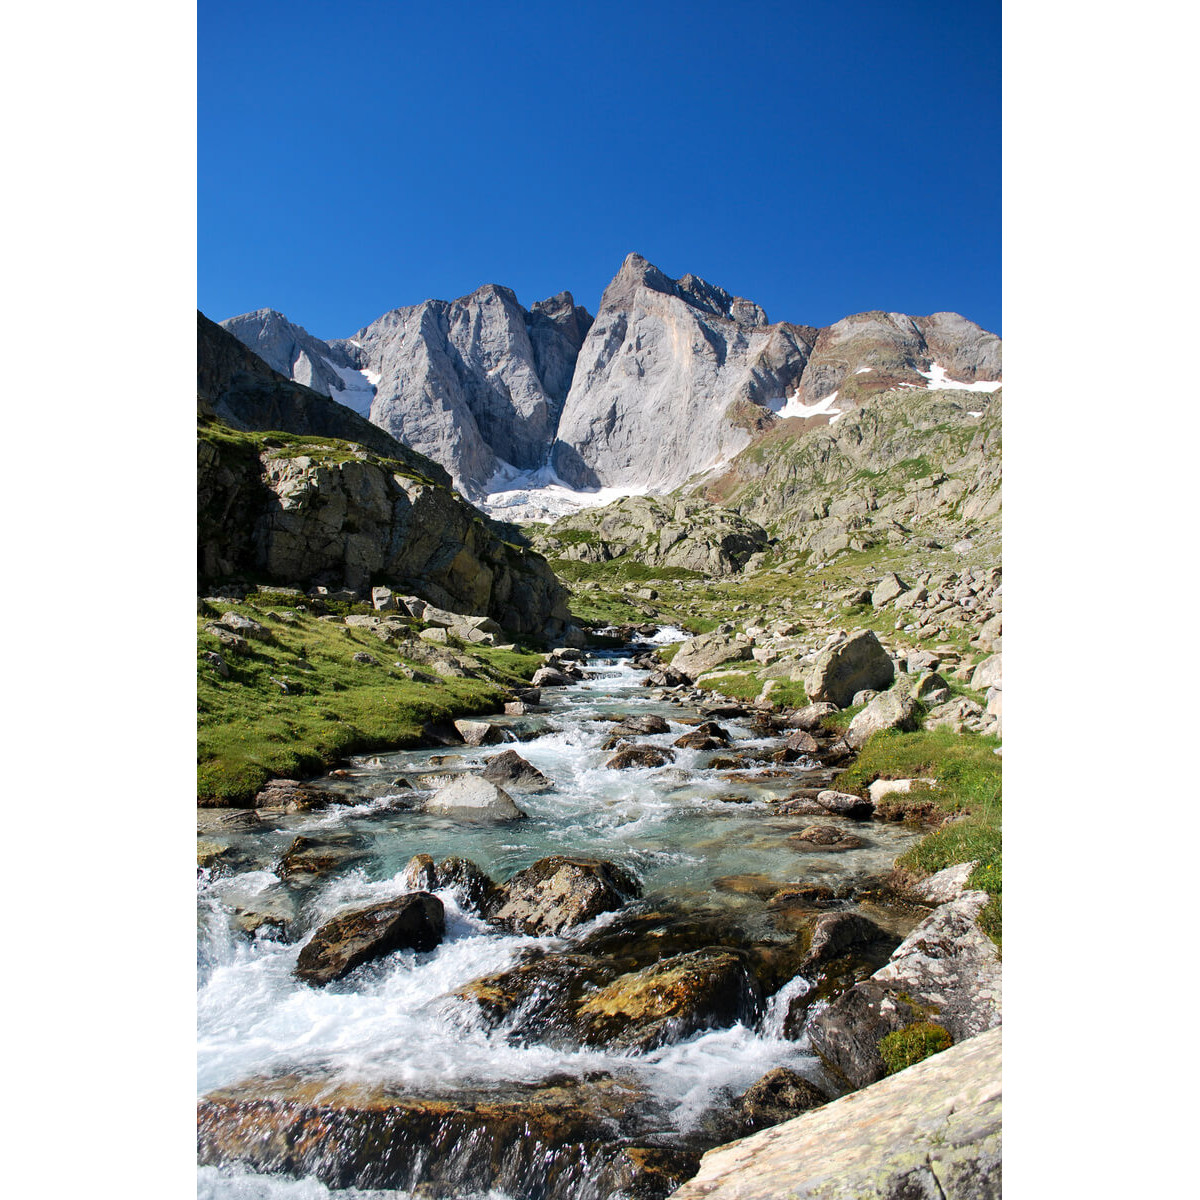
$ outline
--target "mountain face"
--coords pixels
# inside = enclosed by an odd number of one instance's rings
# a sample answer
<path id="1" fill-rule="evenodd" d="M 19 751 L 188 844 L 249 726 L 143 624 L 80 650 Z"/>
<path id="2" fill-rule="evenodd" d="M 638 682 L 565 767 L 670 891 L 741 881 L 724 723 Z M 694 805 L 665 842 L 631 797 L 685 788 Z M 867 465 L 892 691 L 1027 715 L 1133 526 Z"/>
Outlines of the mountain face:
<path id="1" fill-rule="evenodd" d="M 771 419 L 768 402 L 782 398 L 800 379 L 819 331 L 783 323 L 771 325 L 761 308 L 691 275 L 674 282 L 636 253 L 630 255 L 604 294 L 598 315 L 579 354 L 574 380 L 560 419 L 553 460 L 558 476 L 575 487 L 640 486 L 663 492 L 746 446 L 758 425 Z"/>
<path id="2" fill-rule="evenodd" d="M 362 592 L 379 583 L 414 593 L 442 608 L 490 616 L 514 632 L 556 636 L 569 618 L 566 593 L 540 555 L 514 544 L 514 530 L 487 519 L 452 489 L 448 473 L 351 410 L 279 374 L 223 329 L 198 313 L 198 564 L 202 584 L 216 584 L 239 576 L 293 586 L 334 585 Z"/>
<path id="3" fill-rule="evenodd" d="M 275 310 L 262 309 L 223 321 L 221 325 L 277 372 L 322 394 L 327 395 L 365 417 L 369 415 L 374 389 L 371 382 L 358 369 L 343 349 L 319 340 Z"/>
<path id="4" fill-rule="evenodd" d="M 509 289 L 490 284 L 453 302 L 435 300 L 392 310 L 348 339 L 321 342 L 270 309 L 224 321 L 224 326 L 281 372 L 350 404 L 378 426 L 447 468 L 458 487 L 475 500 L 494 496 L 493 512 L 519 494 L 527 516 L 540 489 L 557 485 L 558 512 L 568 489 L 665 493 L 701 473 L 716 471 L 762 436 L 792 417 L 823 426 L 897 388 L 992 392 L 1001 385 L 1001 339 L 953 312 L 920 317 L 878 311 L 853 315 L 825 328 L 770 322 L 761 307 L 691 274 L 674 281 L 638 254 L 630 254 L 605 291 L 595 320 L 565 291 L 526 310 Z"/>
<path id="5" fill-rule="evenodd" d="M 507 468 L 532 471 L 544 464 L 575 369 L 575 360 L 593 319 L 566 291 L 525 310 L 509 289 L 489 284 L 466 297 L 450 302 L 434 300 L 390 311 L 349 338 L 323 344 L 269 309 L 232 319 L 222 324 L 254 350 L 264 346 L 268 363 L 297 377 L 308 372 L 314 388 L 339 398 L 336 387 L 354 373 L 374 386 L 369 418 L 381 428 L 447 468 L 466 495 L 484 496 L 493 477 Z"/>

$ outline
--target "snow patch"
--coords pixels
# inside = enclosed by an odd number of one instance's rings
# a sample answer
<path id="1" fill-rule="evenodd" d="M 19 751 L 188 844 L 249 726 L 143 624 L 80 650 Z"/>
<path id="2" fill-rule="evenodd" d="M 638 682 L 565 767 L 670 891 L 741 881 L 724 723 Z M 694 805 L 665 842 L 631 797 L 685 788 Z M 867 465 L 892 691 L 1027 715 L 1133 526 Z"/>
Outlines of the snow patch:
<path id="1" fill-rule="evenodd" d="M 336 365 L 328 359 L 323 361 L 336 373 L 343 383 L 343 389 L 335 392 L 331 398 L 345 405 L 361 415 L 369 417 L 370 410 L 380 376 L 374 373 Z"/>
<path id="2" fill-rule="evenodd" d="M 874 368 L 869 366 L 859 368 L 853 373 L 858 374 L 866 373 L 874 370 Z"/>
<path id="3" fill-rule="evenodd" d="M 774 408 L 774 402 L 770 405 L 780 418 L 785 419 L 796 417 L 809 417 L 819 415 L 831 415 L 831 421 L 841 414 L 841 410 L 837 410 L 832 407 L 838 396 L 839 392 L 835 391 L 810 405 L 806 405 L 799 400 L 799 390 L 794 395 L 788 398 L 779 408 Z"/>
<path id="4" fill-rule="evenodd" d="M 1002 387 L 1002 381 L 977 381 L 970 383 L 957 381 L 949 378 L 945 368 L 934 361 L 928 372 L 920 371 L 916 372 L 928 380 L 927 388 L 931 390 L 946 390 L 991 393 Z M 919 385 L 906 384 L 901 386 L 915 387 Z"/>
<path id="5" fill-rule="evenodd" d="M 588 508 L 602 506 L 629 495 L 645 495 L 650 489 L 646 486 L 611 487 L 595 489 L 574 489 L 564 482 L 548 463 L 537 469 L 523 471 L 500 459 L 500 466 L 488 483 L 485 496 L 476 506 L 493 518 L 514 522 L 552 522 L 560 517 Z"/>

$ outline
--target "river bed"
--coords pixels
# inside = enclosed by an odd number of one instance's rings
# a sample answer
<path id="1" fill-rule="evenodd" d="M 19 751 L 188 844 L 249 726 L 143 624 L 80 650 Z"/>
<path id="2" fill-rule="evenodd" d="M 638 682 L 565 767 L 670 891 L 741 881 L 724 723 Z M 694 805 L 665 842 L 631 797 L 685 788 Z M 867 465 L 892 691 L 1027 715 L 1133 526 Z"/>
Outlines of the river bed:
<path id="1" fill-rule="evenodd" d="M 706 766 L 715 752 L 679 749 L 671 767 L 606 769 L 609 718 L 654 713 L 670 722 L 670 733 L 637 738 L 638 743 L 669 746 L 702 715 L 697 709 L 650 697 L 627 652 L 592 653 L 586 681 L 543 691 L 544 714 L 492 719 L 520 739 L 505 746 L 430 748 L 355 758 L 347 774 L 321 783 L 361 799 L 353 805 L 229 824 L 203 834 L 229 846 L 218 869 L 202 872 L 198 888 L 198 1090 L 201 1095 L 256 1077 L 312 1077 L 408 1092 L 476 1092 L 561 1078 L 627 1080 L 652 1098 L 656 1138 L 693 1138 L 717 1112 L 769 1070 L 784 1065 L 817 1082 L 823 1071 L 805 1042 L 782 1036 L 787 1002 L 807 981 L 786 983 L 751 1024 L 710 1029 L 639 1055 L 511 1036 L 504 1026 L 491 1029 L 456 992 L 477 978 L 507 969 L 531 949 L 561 950 L 617 919 L 609 912 L 557 939 L 506 934 L 460 906 L 451 891 L 438 892 L 447 916 L 444 941 L 431 952 L 398 951 L 322 988 L 308 987 L 292 975 L 300 949 L 318 925 L 340 912 L 403 893 L 401 874 L 413 854 L 470 858 L 498 882 L 552 853 L 611 860 L 635 874 L 643 886 L 641 907 L 710 915 L 735 922 L 748 938 L 781 936 L 756 879 L 826 884 L 852 909 L 855 882 L 886 870 L 917 834 L 899 825 L 868 823 L 854 827 L 864 846 L 838 854 L 798 847 L 793 836 L 813 819 L 776 815 L 767 802 L 795 790 L 815 762 L 796 761 L 783 773 L 765 766 L 729 774 Z M 472 769 L 510 747 L 554 781 L 553 791 L 513 794 L 529 819 L 494 826 L 420 812 L 416 805 L 457 771 Z M 330 1190 L 318 1178 L 263 1175 L 226 1163 L 199 1168 L 201 1198 L 409 1200 L 407 1191 Z M 309 882 L 281 880 L 275 871 L 282 853 L 300 835 L 326 841 L 346 856 L 344 867 Z M 779 739 L 757 739 L 748 720 L 720 718 L 738 751 L 768 749 Z M 461 1200 L 524 1200 L 524 1194 L 466 1189 Z M 246 912 L 274 914 L 253 937 L 237 927 Z M 873 911 L 872 918 L 905 933 L 905 919 Z"/>

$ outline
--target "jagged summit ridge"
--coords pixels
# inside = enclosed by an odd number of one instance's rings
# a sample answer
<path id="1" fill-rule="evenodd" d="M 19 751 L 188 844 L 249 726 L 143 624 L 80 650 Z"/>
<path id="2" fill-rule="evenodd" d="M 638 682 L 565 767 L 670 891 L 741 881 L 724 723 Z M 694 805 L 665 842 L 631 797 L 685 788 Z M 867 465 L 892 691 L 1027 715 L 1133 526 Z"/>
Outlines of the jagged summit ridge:
<path id="1" fill-rule="evenodd" d="M 386 431 L 446 467 L 462 491 L 497 513 L 517 502 L 522 520 L 535 514 L 542 493 L 561 511 L 592 500 L 639 492 L 663 493 L 704 472 L 717 470 L 778 421 L 794 417 L 825 424 L 895 388 L 993 390 L 1001 385 L 1001 340 L 955 312 L 923 316 L 877 311 L 855 314 L 824 328 L 770 321 L 763 308 L 691 273 L 674 280 L 640 254 L 630 253 L 606 288 L 595 320 L 566 290 L 524 309 L 511 289 L 492 283 L 454 301 L 432 300 L 391 310 L 350 337 L 323 343 L 269 308 L 222 323 L 278 370 L 357 409 Z"/>

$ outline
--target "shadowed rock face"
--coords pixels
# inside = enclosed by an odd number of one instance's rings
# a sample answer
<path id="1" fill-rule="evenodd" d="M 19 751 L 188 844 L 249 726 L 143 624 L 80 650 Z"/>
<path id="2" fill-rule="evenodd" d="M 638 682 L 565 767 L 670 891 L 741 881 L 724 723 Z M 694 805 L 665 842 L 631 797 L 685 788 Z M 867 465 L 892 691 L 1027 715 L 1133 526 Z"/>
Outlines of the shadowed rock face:
<path id="1" fill-rule="evenodd" d="M 337 368 L 352 377 L 358 374 L 354 364 L 344 351 L 313 336 L 275 310 L 263 309 L 222 321 L 221 326 L 255 353 L 274 370 L 291 379 L 354 409 L 365 417 L 369 404 L 363 405 L 370 395 L 366 379 L 356 380 L 360 390 L 354 395 L 348 394 L 347 379 Z"/>
<path id="2" fill-rule="evenodd" d="M 311 388 L 294 381 L 253 352 L 239 338 L 197 312 L 197 396 L 201 411 L 238 430 L 272 430 L 353 441 L 377 454 L 404 462 L 411 470 L 442 486 L 450 487 L 450 477 L 442 467 L 410 449 L 354 411 Z"/>

